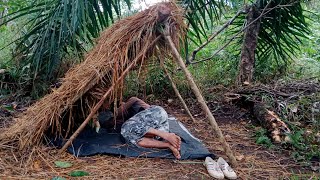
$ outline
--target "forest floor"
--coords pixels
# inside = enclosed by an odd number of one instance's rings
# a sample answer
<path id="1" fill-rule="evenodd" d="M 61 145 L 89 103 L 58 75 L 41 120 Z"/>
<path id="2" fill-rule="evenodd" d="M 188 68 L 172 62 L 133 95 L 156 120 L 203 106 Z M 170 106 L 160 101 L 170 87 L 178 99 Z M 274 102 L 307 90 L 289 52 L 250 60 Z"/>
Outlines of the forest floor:
<path id="1" fill-rule="evenodd" d="M 74 170 L 82 170 L 88 172 L 88 176 L 83 177 L 83 179 L 211 179 L 201 161 L 199 160 L 188 160 L 180 161 L 164 159 L 138 158 L 123 158 L 105 155 L 98 155 L 90 157 L 85 157 L 77 158 L 69 153 L 58 154 L 58 150 L 50 147 L 43 146 L 34 148 L 32 152 L 24 157 L 20 160 L 17 152 L 9 149 L 5 150 L 0 150 L 0 179 L 51 179 L 54 177 L 63 177 L 70 180 L 69 173 Z M 313 172 L 310 168 L 297 163 L 286 150 L 274 148 L 268 148 L 256 144 L 253 135 L 256 130 L 250 118 L 246 117 L 241 109 L 228 105 L 222 105 L 219 111 L 212 111 L 215 117 L 221 130 L 234 153 L 239 163 L 238 167 L 234 168 L 238 175 L 239 179 L 318 179 L 320 175 Z M 200 108 L 195 105 L 191 108 L 196 120 L 194 124 L 179 106 L 178 100 L 174 100 L 171 104 L 160 103 L 168 112 L 185 124 L 188 128 L 197 138 L 201 139 L 210 152 L 227 159 L 208 121 L 201 112 Z M 67 168 L 61 168 L 55 167 L 55 161 L 64 161 L 71 162 L 74 166 Z M 4 117 L 1 111 L 0 122 L 9 121 L 13 116 Z"/>

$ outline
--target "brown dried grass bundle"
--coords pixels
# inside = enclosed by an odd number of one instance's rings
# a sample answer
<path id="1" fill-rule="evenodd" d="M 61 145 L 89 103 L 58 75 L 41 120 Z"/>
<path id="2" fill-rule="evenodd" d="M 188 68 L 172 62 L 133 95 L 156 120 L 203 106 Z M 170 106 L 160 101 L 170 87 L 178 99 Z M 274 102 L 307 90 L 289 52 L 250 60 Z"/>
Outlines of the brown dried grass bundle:
<path id="1" fill-rule="evenodd" d="M 102 92 L 114 85 L 113 90 L 108 102 L 122 96 L 123 79 L 119 82 L 119 78 L 127 67 L 134 59 L 136 70 L 149 59 L 156 54 L 170 54 L 171 52 L 166 45 L 161 33 L 167 22 L 170 26 L 170 34 L 173 39 L 176 46 L 179 47 L 179 43 L 185 33 L 185 25 L 183 21 L 182 11 L 174 2 L 167 2 L 155 5 L 144 11 L 119 21 L 103 32 L 97 42 L 97 44 L 86 56 L 83 62 L 67 72 L 60 87 L 44 97 L 32 106 L 22 115 L 16 120 L 15 124 L 5 130 L 0 136 L 0 145 L 12 145 L 20 149 L 24 149 L 40 143 L 46 131 L 50 128 L 52 132 L 59 134 L 70 135 L 75 124 L 74 121 L 80 120 L 71 117 L 75 114 L 82 113 L 82 116 L 87 116 L 92 106 L 101 98 Z M 83 110 L 79 112 L 79 108 L 74 108 L 76 106 Z M 70 117 L 61 117 L 68 115 Z M 80 102 L 80 106 L 76 104 Z"/>

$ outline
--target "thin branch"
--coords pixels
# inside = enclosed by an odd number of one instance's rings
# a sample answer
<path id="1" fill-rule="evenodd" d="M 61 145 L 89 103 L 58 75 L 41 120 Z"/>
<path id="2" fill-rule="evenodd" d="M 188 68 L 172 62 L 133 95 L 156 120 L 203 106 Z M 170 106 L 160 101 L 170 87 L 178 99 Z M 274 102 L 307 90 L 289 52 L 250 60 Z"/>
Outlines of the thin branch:
<path id="1" fill-rule="evenodd" d="M 219 49 L 213 54 L 209 57 L 198 61 L 190 62 L 190 64 L 194 64 L 209 60 L 213 58 L 213 57 L 219 53 L 233 41 L 236 37 L 237 36 L 233 36 L 230 40 Z"/>
<path id="2" fill-rule="evenodd" d="M 189 109 L 181 95 L 178 89 L 170 75 L 168 71 L 164 65 L 164 63 L 161 63 L 161 65 L 166 75 L 171 83 L 172 87 L 174 90 L 176 94 L 176 95 L 179 99 L 187 113 L 193 122 L 196 123 L 196 121 L 192 115 Z"/>
<path id="3" fill-rule="evenodd" d="M 194 60 L 197 53 L 198 52 L 211 42 L 214 38 L 230 25 L 231 25 L 238 16 L 243 13 L 243 10 L 239 10 L 233 18 L 228 21 L 217 31 L 209 37 L 207 41 L 202 44 L 192 52 L 192 56 L 187 60 L 186 64 L 189 65 L 187 64 L 192 64 L 193 59 Z"/>

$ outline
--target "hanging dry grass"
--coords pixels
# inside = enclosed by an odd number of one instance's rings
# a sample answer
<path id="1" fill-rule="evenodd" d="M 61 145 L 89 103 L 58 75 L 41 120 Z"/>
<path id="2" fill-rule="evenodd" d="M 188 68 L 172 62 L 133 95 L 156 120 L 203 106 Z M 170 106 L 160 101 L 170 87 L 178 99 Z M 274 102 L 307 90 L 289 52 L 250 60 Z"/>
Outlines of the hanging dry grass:
<path id="1" fill-rule="evenodd" d="M 144 11 L 127 18 L 119 21 L 109 28 L 102 32 L 97 44 L 86 56 L 83 62 L 67 72 L 60 87 L 44 97 L 32 106 L 16 120 L 15 124 L 5 130 L 0 136 L 0 147 L 11 146 L 16 147 L 21 150 L 39 144 L 48 130 L 58 135 L 68 136 L 77 126 L 77 121 L 84 120 L 72 116 L 81 114 L 84 119 L 89 113 L 91 108 L 99 100 L 106 90 L 113 86 L 112 94 L 106 102 L 110 102 L 116 99 L 121 99 L 123 84 L 123 79 L 118 83 L 121 76 L 130 63 L 134 63 L 137 70 L 153 56 L 159 53 L 164 54 L 170 54 L 161 33 L 165 23 L 170 23 L 170 34 L 173 39 L 176 46 L 179 47 L 179 40 L 184 37 L 185 27 L 182 15 L 182 10 L 175 3 L 169 2 L 156 4 Z"/>

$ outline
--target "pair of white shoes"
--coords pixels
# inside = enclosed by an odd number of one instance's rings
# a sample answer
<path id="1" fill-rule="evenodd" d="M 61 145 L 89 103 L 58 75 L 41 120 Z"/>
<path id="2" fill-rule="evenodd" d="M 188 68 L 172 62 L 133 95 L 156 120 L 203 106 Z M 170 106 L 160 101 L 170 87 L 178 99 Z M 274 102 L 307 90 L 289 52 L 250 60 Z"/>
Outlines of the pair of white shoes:
<path id="1" fill-rule="evenodd" d="M 210 157 L 206 157 L 204 164 L 204 165 L 207 169 L 208 173 L 213 177 L 217 179 L 224 179 L 224 177 L 225 177 L 229 179 L 236 179 L 237 177 L 236 173 L 233 170 L 223 158 L 219 157 L 217 161 L 215 161 Z"/>

